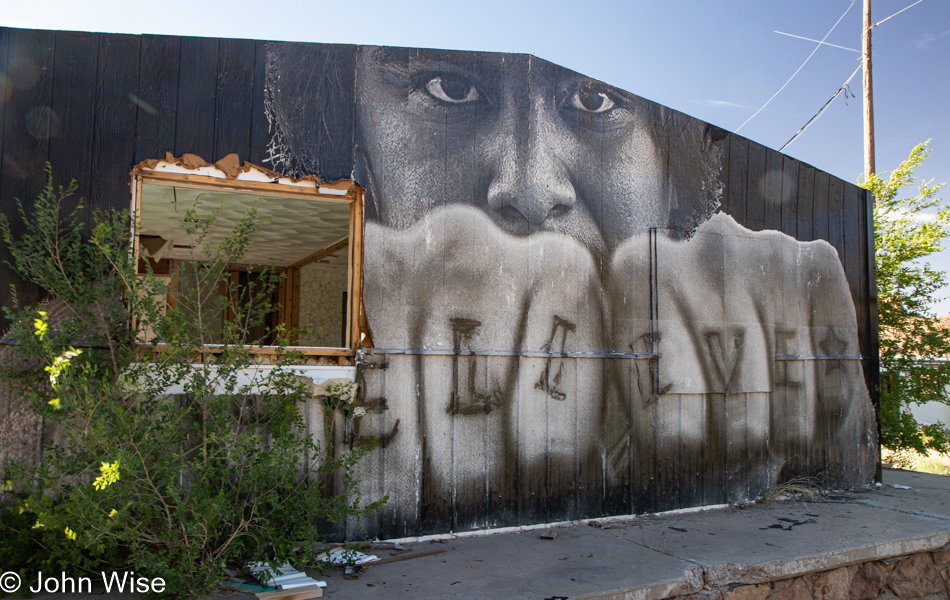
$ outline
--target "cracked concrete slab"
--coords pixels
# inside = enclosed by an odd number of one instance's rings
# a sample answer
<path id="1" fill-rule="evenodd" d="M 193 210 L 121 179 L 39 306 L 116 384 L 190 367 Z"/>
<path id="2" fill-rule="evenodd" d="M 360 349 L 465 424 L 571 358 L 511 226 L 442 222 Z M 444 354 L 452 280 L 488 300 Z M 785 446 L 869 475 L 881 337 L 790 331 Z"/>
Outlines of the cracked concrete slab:
<path id="1" fill-rule="evenodd" d="M 872 507 L 890 510 L 926 517 L 950 520 L 950 478 L 909 471 L 886 469 L 884 473 L 884 483 L 880 486 L 873 486 L 866 491 L 862 489 L 854 494 L 856 502 Z"/>
<path id="2" fill-rule="evenodd" d="M 372 568 L 357 581 L 345 581 L 338 572 L 325 574 L 327 596 L 335 599 L 366 598 L 491 598 L 534 599 L 561 596 L 572 597 L 604 591 L 604 582 L 611 582 L 612 587 L 634 587 L 655 581 L 666 582 L 668 589 L 678 582 L 691 564 L 677 557 L 662 553 L 586 525 L 558 528 L 555 540 L 542 539 L 540 530 L 449 540 L 444 543 L 411 544 L 414 551 L 445 547 L 447 553 Z"/>
<path id="3" fill-rule="evenodd" d="M 542 540 L 538 530 L 447 541 L 447 554 L 376 567 L 357 581 L 345 581 L 336 573 L 328 574 L 328 598 L 453 598 L 457 597 L 528 598 L 568 597 L 607 600 L 649 600 L 700 589 L 704 585 L 733 582 L 758 583 L 875 559 L 938 548 L 950 541 L 950 478 L 887 470 L 882 485 L 829 494 L 824 502 L 784 502 L 768 505 L 756 504 L 705 511 L 610 520 L 608 528 L 580 525 L 559 530 L 556 540 Z"/>
<path id="4" fill-rule="evenodd" d="M 420 598 L 454 598 L 612 600 L 658 600 L 674 593 L 686 593 L 731 582 L 754 584 L 869 561 L 942 548 L 950 541 L 950 477 L 886 470 L 883 484 L 828 494 L 823 502 L 786 502 L 606 520 L 594 525 L 580 524 L 432 541 L 403 542 L 417 552 L 443 548 L 446 552 L 383 565 L 370 565 L 358 580 L 345 580 L 341 571 L 307 572 L 327 582 L 324 596 L 336 600 L 416 600 Z M 251 594 L 216 594 L 212 600 L 254 600 Z M 553 540 L 540 537 L 551 528 L 558 534 Z M 379 558 L 389 558 L 389 550 L 376 549 Z M 56 600 L 68 600 L 79 595 L 55 595 Z"/>

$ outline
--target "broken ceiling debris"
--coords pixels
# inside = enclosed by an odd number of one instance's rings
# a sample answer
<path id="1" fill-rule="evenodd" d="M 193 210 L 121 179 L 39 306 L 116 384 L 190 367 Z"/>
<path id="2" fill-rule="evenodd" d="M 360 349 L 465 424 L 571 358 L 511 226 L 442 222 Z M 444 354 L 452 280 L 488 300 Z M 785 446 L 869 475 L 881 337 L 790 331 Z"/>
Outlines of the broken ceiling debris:
<path id="1" fill-rule="evenodd" d="M 325 587 L 327 582 L 315 580 L 304 573 L 295 569 L 288 563 L 276 568 L 267 563 L 261 562 L 247 563 L 248 570 L 265 586 L 278 588 L 280 591 L 314 585 Z"/>

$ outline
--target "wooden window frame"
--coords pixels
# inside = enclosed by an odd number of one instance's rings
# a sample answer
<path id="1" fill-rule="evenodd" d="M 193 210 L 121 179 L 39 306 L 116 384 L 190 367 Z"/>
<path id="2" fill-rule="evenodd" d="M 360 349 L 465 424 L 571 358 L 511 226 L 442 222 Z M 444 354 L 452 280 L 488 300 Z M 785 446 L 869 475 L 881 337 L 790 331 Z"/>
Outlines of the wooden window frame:
<path id="1" fill-rule="evenodd" d="M 335 357 L 341 360 L 354 357 L 361 344 L 361 318 L 363 273 L 364 189 L 352 179 L 321 183 L 315 176 L 299 179 L 284 178 L 268 170 L 245 163 L 245 172 L 252 170 L 259 179 L 262 173 L 269 181 L 229 177 L 219 166 L 206 164 L 203 172 L 220 171 L 221 176 L 158 169 L 154 166 L 174 164 L 169 160 L 164 161 L 142 161 L 132 172 L 130 213 L 132 217 L 131 240 L 135 265 L 142 258 L 138 236 L 141 218 L 138 201 L 142 197 L 144 185 L 165 186 L 210 191 L 227 191 L 235 194 L 250 195 L 271 196 L 348 204 L 350 213 L 349 218 L 347 293 L 348 315 L 345 325 L 348 347 L 338 348 L 297 346 L 294 339 L 290 347 L 309 357 Z M 299 326 L 299 292 L 300 268 L 316 260 L 319 251 L 293 264 L 280 267 L 286 275 L 282 280 L 278 291 L 280 300 L 279 320 L 294 330 Z M 252 355 L 275 356 L 276 346 L 249 348 Z M 218 347 L 209 344 L 202 352 L 215 353 Z M 154 348 L 160 352 L 163 346 L 159 344 Z"/>

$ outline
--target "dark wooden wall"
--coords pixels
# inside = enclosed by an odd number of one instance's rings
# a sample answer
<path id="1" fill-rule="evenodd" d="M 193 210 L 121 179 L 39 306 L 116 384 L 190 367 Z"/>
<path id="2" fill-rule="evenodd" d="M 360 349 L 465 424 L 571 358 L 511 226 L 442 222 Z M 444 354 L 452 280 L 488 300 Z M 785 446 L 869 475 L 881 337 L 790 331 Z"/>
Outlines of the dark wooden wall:
<path id="1" fill-rule="evenodd" d="M 874 257 L 872 207 L 873 198 L 870 192 L 753 141 L 731 133 L 724 141 L 723 177 L 726 185 L 722 200 L 722 210 L 752 230 L 778 230 L 801 241 L 826 240 L 835 247 L 845 271 L 856 310 L 860 348 L 866 379 L 874 405 L 878 404 L 878 367 L 877 294 L 874 273 Z"/>
<path id="2" fill-rule="evenodd" d="M 142 159 L 192 153 L 213 161 L 235 151 L 244 160 L 263 164 L 270 136 L 264 109 L 264 41 L 0 29 L 0 72 L 6 73 L 7 89 L 0 101 L 0 212 L 14 218 L 16 198 L 27 201 L 41 189 L 45 180 L 44 166 L 48 162 L 58 183 L 76 179 L 87 206 L 98 211 L 129 206 L 129 170 Z M 870 390 L 875 388 L 877 367 L 876 301 L 869 216 L 870 197 L 860 188 L 740 136 L 730 135 L 724 141 L 724 179 L 723 210 L 752 230 L 775 229 L 801 240 L 826 239 L 836 248 L 844 266 L 857 309 L 861 348 Z M 0 282 L 16 282 L 7 265 L 6 248 L 0 248 Z M 10 303 L 9 285 L 0 285 L 0 306 Z M 25 301 L 36 300 L 36 290 L 17 286 Z"/>
<path id="3" fill-rule="evenodd" d="M 164 157 L 165 153 L 195 153 L 212 162 L 234 151 L 244 160 L 262 163 L 269 137 L 263 104 L 264 42 L 259 41 L 0 29 L 0 72 L 6 74 L 8 83 L 5 101 L 0 97 L 0 155 L 0 212 L 14 218 L 16 197 L 28 203 L 45 184 L 44 164 L 49 163 L 56 183 L 79 182 L 78 194 L 92 210 L 127 209 L 130 201 L 130 170 L 142 159 Z M 6 248 L 0 249 L 0 305 L 10 304 L 9 283 L 15 280 L 7 264 Z M 36 291 L 19 286 L 24 301 L 36 301 Z"/>
<path id="4" fill-rule="evenodd" d="M 255 164 L 265 164 L 270 134 L 264 108 L 265 42 L 259 41 L 0 29 L 0 69 L 9 84 L 0 99 L 0 212 L 10 217 L 16 231 L 21 229 L 14 198 L 29 202 L 45 184 L 44 166 L 49 162 L 57 184 L 75 179 L 87 206 L 95 210 L 128 209 L 130 169 L 141 160 L 193 152 L 212 162 L 232 152 Z M 723 210 L 752 230 L 778 230 L 800 240 L 826 239 L 836 248 L 846 273 L 857 311 L 860 345 L 869 390 L 877 385 L 877 316 L 869 194 L 858 187 L 740 136 L 730 135 L 723 140 Z M 10 283 L 16 284 L 22 302 L 36 302 L 39 292 L 18 283 L 6 263 L 8 252 L 0 247 L 0 305 L 10 305 Z M 711 456 L 728 456 L 732 448 L 706 447 Z M 673 482 L 633 482 L 637 485 L 677 485 Z M 320 173 L 332 179 L 341 175 Z"/>

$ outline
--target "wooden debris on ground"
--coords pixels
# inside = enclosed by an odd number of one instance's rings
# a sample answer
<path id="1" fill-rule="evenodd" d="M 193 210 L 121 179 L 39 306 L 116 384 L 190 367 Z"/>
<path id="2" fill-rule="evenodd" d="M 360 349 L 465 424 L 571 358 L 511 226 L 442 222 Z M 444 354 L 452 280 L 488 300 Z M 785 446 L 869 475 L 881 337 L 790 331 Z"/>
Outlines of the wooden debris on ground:
<path id="1" fill-rule="evenodd" d="M 375 566 L 380 565 L 387 564 L 409 560 L 426 556 L 439 555 L 448 551 L 445 549 L 438 549 L 408 554 L 402 554 L 388 558 L 378 560 L 368 564 Z"/>
<path id="2" fill-rule="evenodd" d="M 309 585 L 291 589 L 266 592 L 256 592 L 255 596 L 257 600 L 309 600 L 317 598 L 322 598 L 323 594 L 322 588 L 316 585 Z"/>

